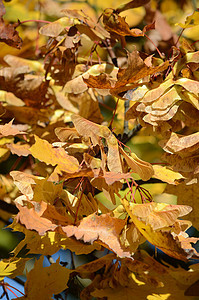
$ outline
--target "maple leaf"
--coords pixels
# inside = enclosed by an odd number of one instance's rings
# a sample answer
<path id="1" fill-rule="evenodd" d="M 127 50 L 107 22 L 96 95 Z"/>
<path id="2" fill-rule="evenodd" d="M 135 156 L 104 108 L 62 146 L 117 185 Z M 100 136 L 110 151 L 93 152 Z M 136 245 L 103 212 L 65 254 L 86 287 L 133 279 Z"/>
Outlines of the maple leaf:
<path id="1" fill-rule="evenodd" d="M 184 249 L 183 250 L 183 245 L 179 247 L 179 244 L 170 232 L 166 231 L 163 229 L 173 225 L 179 216 L 183 216 L 191 211 L 191 207 L 187 206 L 170 205 L 161 203 L 136 204 L 130 203 L 126 200 L 122 200 L 124 206 L 131 218 L 134 223 L 145 238 L 151 243 L 160 249 L 167 254 L 178 259 L 185 260 L 190 257 Z"/>
<path id="2" fill-rule="evenodd" d="M 49 230 L 53 231 L 59 226 L 55 224 L 50 220 L 41 216 L 44 213 L 48 206 L 48 204 L 44 202 L 36 203 L 35 207 L 29 208 L 28 209 L 25 205 L 24 207 L 19 204 L 15 204 L 19 210 L 19 212 L 16 217 L 16 221 L 26 226 L 26 228 L 32 230 L 36 230 L 40 235 L 44 235 L 46 231 L 50 231 Z"/>
<path id="3" fill-rule="evenodd" d="M 14 221 L 9 227 L 14 231 L 19 231 L 24 233 L 25 237 L 17 246 L 12 252 L 16 258 L 19 253 L 25 246 L 29 254 L 33 254 L 52 255 L 61 249 L 69 249 L 77 255 L 86 254 L 90 253 L 95 250 L 100 250 L 101 246 L 94 242 L 93 245 L 87 244 L 82 243 L 84 242 L 78 241 L 74 238 L 69 238 L 64 235 L 57 232 L 47 231 L 44 235 L 40 236 L 35 230 L 30 230 L 26 229 L 26 227 L 21 224 Z"/>
<path id="4" fill-rule="evenodd" d="M 46 163 L 46 164 L 50 164 L 54 166 L 58 165 L 56 169 L 58 173 L 59 172 L 63 171 L 67 173 L 74 173 L 79 170 L 79 165 L 77 159 L 74 157 L 68 155 L 63 148 L 60 148 L 56 149 L 52 147 L 52 145 L 45 140 L 40 139 L 39 137 L 35 136 L 35 143 L 30 149 L 30 151 L 34 157 Z"/>
<path id="5" fill-rule="evenodd" d="M 12 120 L 8 123 L 3 125 L 0 125 L 0 137 L 6 136 L 10 136 L 10 135 L 14 136 L 20 134 L 25 134 L 27 133 L 19 130 L 18 129 L 16 125 L 13 125 L 13 123 L 14 119 Z"/>
<path id="6" fill-rule="evenodd" d="M 67 288 L 67 283 L 69 279 L 70 274 L 72 271 L 64 267 L 59 264 L 59 259 L 48 267 L 43 267 L 43 258 L 42 256 L 35 262 L 34 267 L 31 271 L 27 273 L 27 280 L 24 287 L 26 296 L 19 298 L 22 299 L 27 299 L 27 298 L 31 300 L 36 299 L 42 299 L 47 300 L 51 298 L 53 294 L 57 294 L 61 292 Z M 40 274 L 40 276 L 37 275 Z"/>
<path id="7" fill-rule="evenodd" d="M 147 180 L 151 178 L 154 173 L 153 168 L 150 164 L 140 159 L 133 153 L 130 154 L 132 155 L 128 155 L 120 146 L 120 151 L 121 153 L 124 157 L 129 167 L 132 169 L 133 173 L 137 173 L 143 180 Z"/>
<path id="8" fill-rule="evenodd" d="M 122 167 L 120 159 L 118 143 L 116 138 L 108 128 L 108 127 L 101 125 L 96 124 L 85 119 L 77 115 L 73 115 L 72 120 L 79 134 L 88 137 L 89 135 L 94 146 L 98 144 L 100 144 L 100 137 L 101 137 L 105 138 L 107 143 L 108 149 L 107 164 L 110 171 L 121 173 L 122 171 Z"/>
<path id="9" fill-rule="evenodd" d="M 5 67 L 0 70 L 0 79 L 1 89 L 6 91 L 11 92 L 17 97 L 23 100 L 23 105 L 27 103 L 27 106 L 31 106 L 39 109 L 45 106 L 47 102 L 51 99 L 51 103 L 54 98 L 52 95 L 52 91 L 49 85 L 49 80 L 44 80 L 44 76 L 30 74 L 32 66 L 31 61 L 22 65 L 17 62 L 17 60 L 8 60 L 12 67 Z M 13 63 L 18 65 L 17 67 L 13 67 Z M 28 121 L 24 123 L 29 123 Z"/>
<path id="10" fill-rule="evenodd" d="M 128 53 L 128 67 L 124 69 L 122 68 L 118 70 L 117 77 L 117 81 L 113 80 L 106 74 L 102 74 L 98 76 L 92 76 L 92 74 L 86 79 L 84 75 L 84 81 L 88 86 L 93 88 L 110 89 L 110 93 L 117 96 L 122 92 L 132 89 L 140 85 L 139 80 L 155 73 L 162 72 L 168 68 L 170 62 L 166 61 L 158 66 L 152 67 L 154 66 L 148 66 L 147 60 L 143 60 L 140 56 L 138 50 L 133 51 Z M 147 82 L 150 79 L 146 79 Z"/>
<path id="11" fill-rule="evenodd" d="M 1 260 L 0 265 L 0 280 L 1 282 L 4 278 L 5 277 L 15 278 L 17 276 L 22 274 L 25 267 L 26 261 L 27 263 L 28 258 L 24 259 L 25 258 L 13 258 L 9 260 Z"/>
<path id="12" fill-rule="evenodd" d="M 18 49 L 20 49 L 22 45 L 22 40 L 19 35 L 17 31 L 16 30 L 16 26 L 17 28 L 19 24 L 18 23 L 12 24 L 5 24 L 5 23 L 2 17 L 1 16 L 0 25 L 0 42 L 3 42 L 12 47 L 14 47 Z"/>
<path id="13" fill-rule="evenodd" d="M 70 226 L 61 227 L 68 237 L 75 236 L 77 240 L 82 239 L 86 243 L 90 242 L 91 244 L 95 241 L 100 240 L 100 242 L 111 250 L 115 252 L 119 257 L 131 257 L 131 253 L 124 251 L 121 246 L 119 239 L 119 235 L 126 221 L 113 218 L 106 214 L 105 215 L 97 216 L 95 213 L 85 218 L 80 222 L 79 226 Z M 108 228 L 107 226 L 108 223 Z"/>

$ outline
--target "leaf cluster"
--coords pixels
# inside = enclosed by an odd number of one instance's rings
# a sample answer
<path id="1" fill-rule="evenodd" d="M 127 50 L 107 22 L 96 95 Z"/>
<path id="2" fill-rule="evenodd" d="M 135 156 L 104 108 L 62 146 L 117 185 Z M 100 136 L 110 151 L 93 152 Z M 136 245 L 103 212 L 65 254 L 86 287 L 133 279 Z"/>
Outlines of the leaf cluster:
<path id="1" fill-rule="evenodd" d="M 93 13 L 50 1 L 59 11 L 54 19 L 47 2 L 43 0 L 43 12 L 47 20 L 33 20 L 42 25 L 34 29 L 37 34 L 37 41 L 44 41 L 43 46 L 37 44 L 34 55 L 28 34 L 27 20 L 21 20 L 13 24 L 4 20 L 11 4 L 5 7 L 1 0 L 0 42 L 6 44 L 7 49 L 20 48 L 18 55 L 9 54 L 9 49 L 2 58 L 2 66 L 0 70 L 1 119 L 0 132 L 0 163 L 8 163 L 11 157 L 16 159 L 12 169 L 1 174 L 0 196 L 2 202 L 16 206 L 17 213 L 9 227 L 24 234 L 24 238 L 12 252 L 10 259 L 0 261 L 0 280 L 6 295 L 6 285 L 3 281 L 5 277 L 14 278 L 22 274 L 32 255 L 41 255 L 27 275 L 22 299 L 49 299 L 65 290 L 66 296 L 75 280 L 90 280 L 81 292 L 80 299 L 104 298 L 111 299 L 128 298 L 143 299 L 188 299 L 199 294 L 191 289 L 198 282 L 199 264 L 191 265 L 188 270 L 160 263 L 143 249 L 146 241 L 172 258 L 189 263 L 191 259 L 198 259 L 197 244 L 198 238 L 189 236 L 187 231 L 193 224 L 197 229 L 199 222 L 197 212 L 198 205 L 199 153 L 199 54 L 197 43 L 191 44 L 186 35 L 177 37 L 170 21 L 164 18 L 164 1 L 161 7 L 156 1 L 134 0 L 114 8 L 105 8 L 101 15 L 96 4 L 86 2 Z M 66 267 L 57 260 L 48 267 L 43 267 L 43 256 L 49 257 L 61 249 L 70 250 L 71 255 L 95 256 L 94 260 L 79 266 Z M 139 140 L 154 138 L 153 142 L 163 154 L 160 160 L 148 162 L 143 155 L 139 156 L 131 145 Z M 183 33 L 198 26 L 198 11 L 193 12 L 184 22 L 178 21 Z M 137 10 L 144 13 L 142 23 L 136 27 L 128 23 L 123 14 Z M 8 221 L 14 210 L 2 211 L 1 222 Z M 146 41 L 142 49 L 138 45 L 141 38 Z M 19 30 L 26 27 L 24 36 Z M 170 45 L 170 50 L 165 45 L 165 41 Z M 166 24 L 164 30 L 159 24 Z M 25 248 L 27 254 L 21 256 Z M 128 40 L 135 44 L 129 46 Z M 114 107 L 109 106 L 112 100 Z"/>

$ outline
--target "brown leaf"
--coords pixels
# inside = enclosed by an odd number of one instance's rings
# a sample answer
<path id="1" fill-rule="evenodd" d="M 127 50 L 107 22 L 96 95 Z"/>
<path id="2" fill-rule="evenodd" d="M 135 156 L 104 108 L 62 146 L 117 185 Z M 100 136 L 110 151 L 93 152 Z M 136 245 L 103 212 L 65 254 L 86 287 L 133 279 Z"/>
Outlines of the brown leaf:
<path id="1" fill-rule="evenodd" d="M 47 80 L 44 81 L 44 76 L 41 76 L 30 74 L 30 68 L 28 64 L 23 64 L 23 66 L 15 67 L 5 67 L 0 70 L 0 79 L 1 89 L 6 91 L 11 92 L 17 97 L 21 99 L 29 106 L 37 107 L 39 108 L 44 107 L 46 102 L 53 99 L 52 91 L 49 85 L 49 81 Z"/>
<path id="2" fill-rule="evenodd" d="M 105 27 L 105 29 L 111 33 L 115 33 L 121 36 L 132 35 L 131 31 L 128 24 L 126 22 L 124 17 L 119 16 L 117 12 L 110 8 L 106 8 L 108 9 L 105 9 L 102 15 L 103 19 L 103 23 Z"/>
<path id="3" fill-rule="evenodd" d="M 16 28 L 19 24 L 18 23 L 12 24 L 5 24 L 3 19 L 1 16 L 0 25 L 0 42 L 3 42 L 10 46 L 15 48 L 20 49 L 22 45 L 22 40 L 19 35 L 17 31 L 16 32 Z M 2 12 L 4 15 L 4 8 Z"/>
<path id="4" fill-rule="evenodd" d="M 192 152 L 197 151 L 199 147 L 199 132 L 194 133 L 186 136 L 182 136 L 177 134 L 173 132 L 170 137 L 169 140 L 164 140 L 160 141 L 160 144 L 161 146 L 164 150 L 165 151 L 169 153 L 178 153 L 180 156 L 185 157 L 190 155 L 191 153 Z"/>
<path id="5" fill-rule="evenodd" d="M 117 13 L 119 13 L 129 9 L 136 8 L 144 5 L 148 3 L 151 0 L 133 0 L 125 4 L 119 6 L 116 10 Z"/>
<path id="6" fill-rule="evenodd" d="M 131 259 L 131 254 L 128 252 L 124 252 L 121 246 L 119 239 L 119 235 L 126 221 L 124 220 L 113 218 L 108 215 L 103 215 L 97 216 L 95 213 L 84 218 L 80 223 L 79 226 L 70 226 L 61 227 L 68 237 L 75 236 L 77 240 L 82 239 L 86 243 L 92 243 L 95 241 L 99 240 L 112 251 L 113 251 L 120 257 L 130 257 Z"/>

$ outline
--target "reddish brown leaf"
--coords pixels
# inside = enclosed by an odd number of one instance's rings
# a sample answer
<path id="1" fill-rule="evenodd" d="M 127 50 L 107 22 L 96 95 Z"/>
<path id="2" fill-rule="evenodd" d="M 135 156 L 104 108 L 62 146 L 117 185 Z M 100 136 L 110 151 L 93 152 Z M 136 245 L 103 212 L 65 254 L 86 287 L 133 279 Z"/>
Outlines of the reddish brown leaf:
<path id="1" fill-rule="evenodd" d="M 22 45 L 22 40 L 19 36 L 18 32 L 16 31 L 16 27 L 20 24 L 5 24 L 2 18 L 1 17 L 0 24 L 0 42 L 3 42 L 10 46 L 15 48 L 20 49 Z M 4 11 L 3 12 L 4 14 Z"/>
<path id="2" fill-rule="evenodd" d="M 139 7 L 144 5 L 148 3 L 151 0 L 133 0 L 125 4 L 119 6 L 116 10 L 117 13 L 119 13 L 126 10 Z"/>

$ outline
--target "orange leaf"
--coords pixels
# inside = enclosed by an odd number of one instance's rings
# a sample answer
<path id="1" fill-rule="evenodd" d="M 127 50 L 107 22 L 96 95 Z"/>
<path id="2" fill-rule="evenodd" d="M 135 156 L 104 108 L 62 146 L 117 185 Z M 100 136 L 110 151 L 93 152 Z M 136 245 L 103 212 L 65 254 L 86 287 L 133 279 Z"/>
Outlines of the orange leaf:
<path id="1" fill-rule="evenodd" d="M 48 231 L 54 231 L 58 226 L 51 221 L 45 218 L 41 217 L 48 205 L 47 203 L 43 202 L 39 203 L 36 203 L 36 208 L 30 208 L 30 209 L 25 206 L 24 207 L 17 203 L 16 205 L 19 210 L 19 212 L 16 217 L 16 221 L 21 223 L 21 224 L 25 225 L 26 228 L 31 230 L 35 230 L 40 234 L 38 235 L 43 235 Z"/>
<path id="2" fill-rule="evenodd" d="M 13 118 L 10 122 L 4 125 L 0 125 L 0 137 L 5 136 L 10 136 L 10 135 L 14 136 L 18 134 L 26 134 L 25 132 L 21 131 L 19 131 L 16 125 L 13 125 L 13 123 L 14 119 Z"/>
<path id="3" fill-rule="evenodd" d="M 105 214 L 98 216 L 95 213 L 86 217 L 80 222 L 79 226 L 73 226 L 69 225 L 61 228 L 68 237 L 75 236 L 77 240 L 82 239 L 86 243 L 92 243 L 95 241 L 99 240 L 106 246 L 111 250 L 115 252 L 119 257 L 131 257 L 131 253 L 127 252 L 124 252 L 120 244 L 119 235 L 124 226 L 127 221 L 111 217 L 107 214 Z"/>

